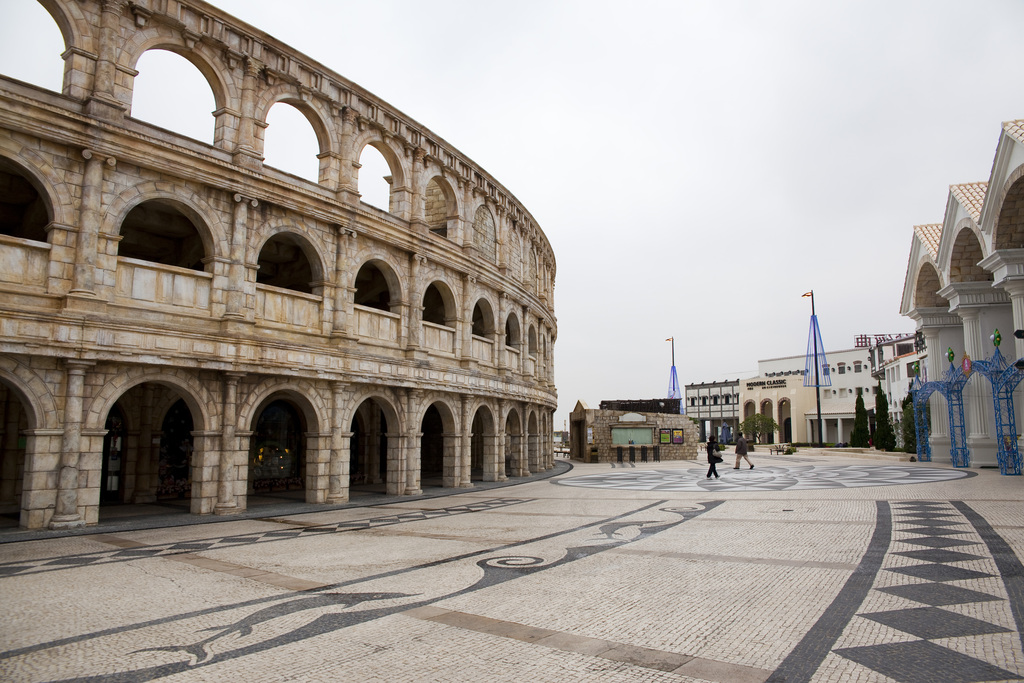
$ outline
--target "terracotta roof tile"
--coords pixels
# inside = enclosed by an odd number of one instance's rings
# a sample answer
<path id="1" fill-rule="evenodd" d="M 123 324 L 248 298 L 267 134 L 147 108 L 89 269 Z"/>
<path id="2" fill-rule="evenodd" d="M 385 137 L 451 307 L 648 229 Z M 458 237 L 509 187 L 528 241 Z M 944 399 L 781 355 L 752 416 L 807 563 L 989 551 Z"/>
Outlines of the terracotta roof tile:
<path id="1" fill-rule="evenodd" d="M 922 225 L 914 226 L 914 231 L 933 259 L 937 258 L 942 232 L 942 224 L 931 224 L 927 225 Z"/>
<path id="2" fill-rule="evenodd" d="M 950 186 L 950 191 L 961 205 L 968 211 L 977 224 L 980 220 L 981 212 L 988 186 L 987 182 L 975 182 Z"/>
<path id="3" fill-rule="evenodd" d="M 1020 119 L 1018 120 L 1004 122 L 1003 127 L 1004 131 L 1018 142 L 1024 145 L 1024 119 Z"/>

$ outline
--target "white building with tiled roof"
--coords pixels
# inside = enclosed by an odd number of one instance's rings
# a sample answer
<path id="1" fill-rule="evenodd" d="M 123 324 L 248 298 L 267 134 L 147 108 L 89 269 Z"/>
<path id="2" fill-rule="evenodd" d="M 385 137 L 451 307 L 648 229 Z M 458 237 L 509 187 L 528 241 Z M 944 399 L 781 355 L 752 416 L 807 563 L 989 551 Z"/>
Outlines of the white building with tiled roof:
<path id="1" fill-rule="evenodd" d="M 950 366 L 946 353 L 951 350 L 958 365 L 991 357 L 995 348 L 990 338 L 998 328 L 1004 340 L 1000 351 L 1011 363 L 1024 355 L 1024 340 L 1013 340 L 1013 329 L 1024 329 L 1024 119 L 1003 123 L 988 181 L 951 185 L 942 224 L 914 226 L 900 312 L 914 321 L 926 344 L 921 370 L 926 379 L 940 380 Z M 991 384 L 984 376 L 972 372 L 963 392 L 964 412 L 963 432 L 971 467 L 992 466 L 1008 460 L 999 454 Z M 929 400 L 932 460 L 951 461 L 951 424 L 945 399 L 937 391 Z M 1020 423 L 1022 399 L 1019 386 L 1014 392 L 1016 414 L 1013 429 Z M 1002 440 L 1015 451 L 1016 438 Z"/>

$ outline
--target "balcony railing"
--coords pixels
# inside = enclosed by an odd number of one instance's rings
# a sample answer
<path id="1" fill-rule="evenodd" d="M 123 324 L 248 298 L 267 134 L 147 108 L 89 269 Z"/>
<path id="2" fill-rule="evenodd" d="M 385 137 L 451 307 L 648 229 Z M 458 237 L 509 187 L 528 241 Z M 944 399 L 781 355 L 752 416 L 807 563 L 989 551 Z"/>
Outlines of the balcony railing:
<path id="1" fill-rule="evenodd" d="M 423 333 L 423 344 L 424 348 L 430 351 L 435 351 L 447 354 L 454 354 L 455 333 L 455 329 L 441 325 L 424 321 L 422 325 Z"/>
<path id="2" fill-rule="evenodd" d="M 399 338 L 400 315 L 355 304 L 354 308 L 356 323 L 356 331 L 359 336 L 391 343 L 397 343 Z"/>
<path id="3" fill-rule="evenodd" d="M 48 243 L 0 235 L 0 283 L 16 285 L 26 288 L 46 291 L 50 247 Z"/>
<path id="4" fill-rule="evenodd" d="M 115 295 L 119 298 L 179 308 L 208 314 L 210 310 L 210 294 L 213 275 L 209 273 L 134 259 L 126 257 L 118 257 L 115 283 Z"/>
<path id="5" fill-rule="evenodd" d="M 321 326 L 321 297 L 314 295 L 262 284 L 256 284 L 256 320 L 312 330 L 319 330 Z"/>

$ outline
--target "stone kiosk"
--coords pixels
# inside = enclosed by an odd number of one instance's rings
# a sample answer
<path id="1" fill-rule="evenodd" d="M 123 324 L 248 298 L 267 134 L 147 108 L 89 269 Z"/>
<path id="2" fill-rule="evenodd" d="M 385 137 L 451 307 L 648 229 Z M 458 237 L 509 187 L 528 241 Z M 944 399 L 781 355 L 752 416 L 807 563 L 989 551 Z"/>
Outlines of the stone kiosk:
<path id="1" fill-rule="evenodd" d="M 695 460 L 698 454 L 699 428 L 689 417 L 680 414 L 680 399 L 653 399 L 640 401 L 603 401 L 598 410 L 590 409 L 583 401 L 579 401 L 570 416 L 570 457 L 588 462 L 617 462 L 621 458 L 623 462 L 653 462 L 663 460 Z"/>
<path id="2" fill-rule="evenodd" d="M 198 515 L 244 511 L 251 496 L 282 495 L 323 504 L 347 501 L 353 486 L 375 486 L 391 495 L 418 494 L 425 485 L 468 487 L 553 467 L 555 258 L 549 241 L 527 209 L 496 179 L 428 128 L 323 65 L 203 1 L 129 2 L 122 0 L 48 0 L 42 3 L 65 38 L 63 92 L 48 91 L 0 75 L 0 510 L 19 514 L 22 527 L 67 527 L 96 523 L 105 504 L 176 501 Z M 218 105 L 210 120 L 212 145 L 131 118 L 137 63 L 146 50 L 170 50 L 192 63 L 208 82 Z M 263 164 L 268 110 L 283 101 L 302 111 L 319 139 L 319 182 L 306 181 Z M 391 169 L 389 212 L 360 201 L 359 155 L 368 144 L 381 153 Z"/>

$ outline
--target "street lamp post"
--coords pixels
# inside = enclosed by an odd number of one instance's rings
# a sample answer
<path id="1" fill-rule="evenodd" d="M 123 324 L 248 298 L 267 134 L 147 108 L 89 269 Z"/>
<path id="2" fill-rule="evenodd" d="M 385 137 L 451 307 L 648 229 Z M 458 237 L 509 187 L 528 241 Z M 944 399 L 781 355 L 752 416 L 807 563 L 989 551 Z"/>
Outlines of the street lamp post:
<path id="1" fill-rule="evenodd" d="M 816 391 L 817 425 L 818 446 L 823 448 L 823 440 L 822 423 L 820 390 L 821 382 L 820 378 L 819 347 L 821 345 L 820 332 L 817 325 L 813 289 L 801 296 L 811 298 L 812 310 L 809 346 L 813 346 L 814 380 L 814 384 Z"/>

